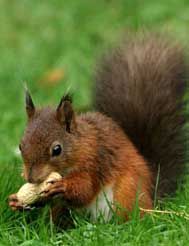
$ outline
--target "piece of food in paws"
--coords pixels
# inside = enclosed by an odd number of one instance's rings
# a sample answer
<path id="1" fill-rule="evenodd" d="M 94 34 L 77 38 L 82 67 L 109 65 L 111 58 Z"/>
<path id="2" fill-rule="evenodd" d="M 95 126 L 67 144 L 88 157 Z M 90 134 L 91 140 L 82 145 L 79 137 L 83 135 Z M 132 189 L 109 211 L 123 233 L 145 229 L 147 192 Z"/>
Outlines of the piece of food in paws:
<path id="1" fill-rule="evenodd" d="M 35 184 L 27 183 L 22 186 L 19 190 L 16 195 L 19 203 L 23 204 L 23 207 L 29 208 L 29 206 L 41 200 L 43 196 L 43 192 L 47 189 L 49 185 L 56 181 L 60 180 L 62 177 L 59 173 L 55 172 L 52 172 L 47 178 L 45 181 L 39 184 Z"/>

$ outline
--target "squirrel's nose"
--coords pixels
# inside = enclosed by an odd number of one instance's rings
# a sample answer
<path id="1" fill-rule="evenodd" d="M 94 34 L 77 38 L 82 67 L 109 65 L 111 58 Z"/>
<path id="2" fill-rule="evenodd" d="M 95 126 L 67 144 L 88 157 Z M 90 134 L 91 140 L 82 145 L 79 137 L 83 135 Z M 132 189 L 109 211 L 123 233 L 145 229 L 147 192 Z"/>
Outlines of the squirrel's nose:
<path id="1" fill-rule="evenodd" d="M 32 164 L 29 169 L 28 176 L 27 177 L 27 181 L 30 183 L 34 183 L 35 182 L 33 177 L 33 173 Z"/>
<path id="2" fill-rule="evenodd" d="M 38 178 L 33 175 L 31 174 L 33 173 L 30 173 L 27 178 L 27 182 L 34 184 L 38 184 L 42 182 L 42 180 Z"/>
<path id="3" fill-rule="evenodd" d="M 29 183 L 34 183 L 34 180 L 31 175 L 27 178 L 27 179 Z"/>

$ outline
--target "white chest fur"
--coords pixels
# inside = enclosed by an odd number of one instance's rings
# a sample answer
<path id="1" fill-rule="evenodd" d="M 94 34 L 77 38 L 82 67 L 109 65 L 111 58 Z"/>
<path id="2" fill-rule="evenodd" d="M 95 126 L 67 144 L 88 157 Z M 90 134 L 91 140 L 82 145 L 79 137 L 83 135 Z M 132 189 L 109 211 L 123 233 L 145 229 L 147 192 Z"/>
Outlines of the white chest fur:
<path id="1" fill-rule="evenodd" d="M 106 187 L 99 193 L 94 201 L 87 207 L 87 211 L 90 213 L 92 221 L 96 221 L 98 217 L 103 217 L 105 221 L 109 221 L 111 219 L 113 212 L 112 213 L 113 197 L 113 191 L 112 186 L 107 186 L 109 187 Z"/>

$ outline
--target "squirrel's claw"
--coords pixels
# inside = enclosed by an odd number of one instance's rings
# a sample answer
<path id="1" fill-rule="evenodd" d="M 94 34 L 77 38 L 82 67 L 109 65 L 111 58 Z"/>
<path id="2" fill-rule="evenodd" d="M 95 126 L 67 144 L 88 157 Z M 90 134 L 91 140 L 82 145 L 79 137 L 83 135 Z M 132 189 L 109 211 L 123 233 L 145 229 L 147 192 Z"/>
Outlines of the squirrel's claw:
<path id="1" fill-rule="evenodd" d="M 62 180 L 60 181 L 56 181 L 53 183 L 45 190 L 44 191 L 43 197 L 49 197 L 53 196 L 58 195 L 62 196 L 65 191 L 65 184 Z"/>
<path id="2" fill-rule="evenodd" d="M 20 210 L 24 210 L 25 209 L 24 205 L 19 202 L 17 198 L 17 195 L 15 194 L 13 194 L 9 196 L 9 205 L 13 211 Z"/>

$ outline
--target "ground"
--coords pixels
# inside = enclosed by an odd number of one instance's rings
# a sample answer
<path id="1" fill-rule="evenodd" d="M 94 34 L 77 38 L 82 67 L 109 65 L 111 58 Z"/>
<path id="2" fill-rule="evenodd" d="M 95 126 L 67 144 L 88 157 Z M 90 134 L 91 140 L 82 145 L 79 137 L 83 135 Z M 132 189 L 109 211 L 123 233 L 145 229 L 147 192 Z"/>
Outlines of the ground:
<path id="1" fill-rule="evenodd" d="M 88 245 L 172 245 L 189 245 L 189 220 L 180 215 L 172 214 L 149 214 L 139 221 L 137 213 L 133 213 L 131 222 L 123 224 L 117 224 L 116 219 L 107 224 L 102 221 L 93 224 L 83 218 L 74 215 L 75 229 L 60 232 L 47 217 L 47 209 L 34 211 L 30 213 L 16 213 L 11 211 L 7 202 L 8 195 L 16 191 L 23 181 L 20 175 L 22 162 L 17 149 L 24 127 L 26 120 L 24 108 L 24 89 L 26 82 L 32 93 L 36 105 L 51 104 L 58 104 L 60 97 L 68 90 L 74 93 L 74 105 L 80 111 L 91 108 L 92 87 L 95 65 L 101 54 L 119 40 L 125 31 L 146 30 L 154 30 L 167 32 L 186 46 L 189 40 L 188 30 L 189 18 L 189 2 L 184 0 L 149 1 L 130 0 L 94 1 L 80 0 L 76 1 L 72 0 L 67 1 L 51 0 L 41 1 L 33 0 L 13 1 L 0 0 L 0 110 L 1 114 L 0 127 L 1 146 L 0 155 L 0 245 Z M 157 204 L 157 208 L 180 212 L 189 213 L 189 191 L 187 183 L 184 188 L 180 189 L 175 196 Z"/>

